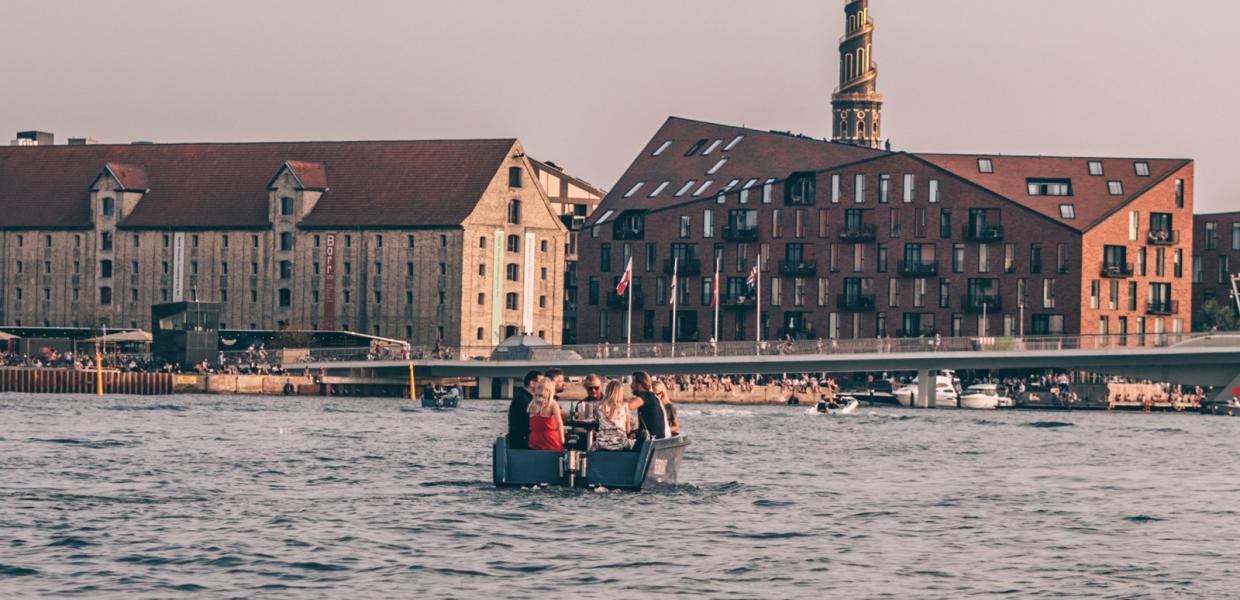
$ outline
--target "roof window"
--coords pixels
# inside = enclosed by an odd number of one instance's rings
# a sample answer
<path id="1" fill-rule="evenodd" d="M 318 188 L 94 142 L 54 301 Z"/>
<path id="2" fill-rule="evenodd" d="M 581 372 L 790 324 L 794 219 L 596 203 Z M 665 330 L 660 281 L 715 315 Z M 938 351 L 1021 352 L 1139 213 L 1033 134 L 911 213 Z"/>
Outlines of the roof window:
<path id="1" fill-rule="evenodd" d="M 978 169 L 980 173 L 986 174 L 990 174 L 994 172 L 993 163 L 992 159 L 986 158 L 978 158 Z"/>
<path id="2" fill-rule="evenodd" d="M 713 185 L 714 181 L 712 180 L 708 180 L 703 183 L 693 194 L 693 196 L 701 196 Z"/>
<path id="3" fill-rule="evenodd" d="M 1124 192 L 1123 187 L 1123 183 L 1120 181 L 1112 180 L 1108 182 L 1108 194 L 1116 196 L 1123 195 Z"/>
<path id="4" fill-rule="evenodd" d="M 722 187 L 722 192 L 727 192 L 733 189 L 737 185 L 739 184 L 740 180 L 739 178 L 733 178 L 723 189 Z"/>
<path id="5" fill-rule="evenodd" d="M 598 221 L 596 221 L 595 225 L 600 225 L 604 224 L 607 220 L 615 214 L 615 210 L 610 210 L 605 211 Z"/>
<path id="6" fill-rule="evenodd" d="M 644 186 L 645 182 L 643 181 L 638 181 L 624 196 L 624 198 L 629 198 L 633 196 Z"/>
<path id="7" fill-rule="evenodd" d="M 1103 176 L 1104 174 L 1103 163 L 1100 161 L 1092 160 L 1088 162 L 1088 172 L 1090 176 Z"/>
<path id="8" fill-rule="evenodd" d="M 1072 192 L 1071 181 L 1066 179 L 1027 179 L 1028 192 L 1030 196 L 1072 196 Z"/>
<path id="9" fill-rule="evenodd" d="M 1149 163 L 1144 161 L 1138 161 L 1134 163 L 1135 172 L 1137 176 L 1147 177 L 1151 175 Z"/>
<path id="10" fill-rule="evenodd" d="M 652 157 L 656 157 L 662 154 L 673 144 L 673 140 L 667 140 L 654 151 L 651 155 Z"/>
<path id="11" fill-rule="evenodd" d="M 1060 214 L 1061 218 L 1067 220 L 1071 220 L 1076 218 L 1075 209 L 1073 204 L 1060 204 L 1059 206 Z"/>
<path id="12" fill-rule="evenodd" d="M 701 156 L 706 156 L 710 154 L 716 150 L 723 143 L 723 139 L 716 139 L 702 152 Z"/>
<path id="13" fill-rule="evenodd" d="M 650 193 L 649 197 L 654 198 L 658 196 L 661 192 L 669 186 L 671 182 L 666 180 L 661 183 Z"/>
<path id="14" fill-rule="evenodd" d="M 758 182 L 758 178 L 750 178 L 743 187 L 743 189 L 747 190 L 751 188 Z"/>
<path id="15" fill-rule="evenodd" d="M 695 155 L 707 145 L 709 141 L 708 139 L 701 139 L 695 143 L 685 154 L 686 157 L 690 157 Z"/>
<path id="16" fill-rule="evenodd" d="M 744 135 L 739 135 L 736 137 L 723 148 L 723 151 L 730 151 L 734 149 L 745 137 Z"/>
<path id="17" fill-rule="evenodd" d="M 696 180 L 690 180 L 681 188 L 675 193 L 674 197 L 680 197 L 684 195 L 697 183 Z"/>
<path id="18" fill-rule="evenodd" d="M 723 158 L 716 163 L 705 175 L 714 175 L 728 162 L 729 158 Z"/>

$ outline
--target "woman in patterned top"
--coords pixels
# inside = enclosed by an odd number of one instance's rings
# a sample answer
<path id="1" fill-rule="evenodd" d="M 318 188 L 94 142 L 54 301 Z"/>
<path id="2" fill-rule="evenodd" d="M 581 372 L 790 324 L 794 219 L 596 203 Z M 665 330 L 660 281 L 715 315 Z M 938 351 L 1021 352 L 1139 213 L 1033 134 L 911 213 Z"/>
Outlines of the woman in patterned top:
<path id="1" fill-rule="evenodd" d="M 591 451 L 618 451 L 631 449 L 631 444 L 628 435 L 631 428 L 630 415 L 628 404 L 624 396 L 624 386 L 620 381 L 614 380 L 607 384 L 602 400 L 595 409 L 599 427 L 591 447 Z"/>

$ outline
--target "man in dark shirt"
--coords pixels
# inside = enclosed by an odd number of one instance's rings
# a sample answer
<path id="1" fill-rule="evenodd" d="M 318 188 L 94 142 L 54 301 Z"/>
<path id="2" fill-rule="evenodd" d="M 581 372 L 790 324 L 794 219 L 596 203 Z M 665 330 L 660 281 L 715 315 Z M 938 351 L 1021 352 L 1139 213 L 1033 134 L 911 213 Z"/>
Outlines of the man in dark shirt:
<path id="1" fill-rule="evenodd" d="M 648 373 L 639 371 L 633 374 L 631 386 L 635 398 L 629 402 L 629 408 L 637 411 L 641 429 L 647 432 L 652 439 L 661 439 L 667 437 L 667 422 L 665 412 L 657 397 L 652 391 L 653 387 L 653 381 Z"/>
<path id="2" fill-rule="evenodd" d="M 523 379 L 523 387 L 516 391 L 508 409 L 508 430 L 507 437 L 509 449 L 528 449 L 530 433 L 530 418 L 528 412 L 529 405 L 533 398 L 533 393 L 543 376 L 539 371 L 529 371 Z"/>

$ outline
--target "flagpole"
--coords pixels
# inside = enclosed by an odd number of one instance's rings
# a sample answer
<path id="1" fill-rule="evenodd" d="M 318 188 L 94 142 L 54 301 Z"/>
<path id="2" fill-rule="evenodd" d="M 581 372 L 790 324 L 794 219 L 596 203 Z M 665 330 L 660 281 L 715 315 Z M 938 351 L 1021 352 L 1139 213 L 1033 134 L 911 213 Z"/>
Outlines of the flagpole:
<path id="1" fill-rule="evenodd" d="M 714 326 L 714 334 L 713 338 L 717 346 L 720 340 L 719 331 L 719 312 L 720 296 L 719 292 L 720 286 L 720 257 L 716 257 L 716 267 L 713 280 Z"/>
<path id="2" fill-rule="evenodd" d="M 672 298 L 671 349 L 671 357 L 675 357 L 676 344 L 677 338 L 677 312 L 679 291 L 678 272 L 678 257 L 674 257 L 673 269 Z"/>
<path id="3" fill-rule="evenodd" d="M 626 338 L 626 356 L 631 358 L 631 342 L 632 320 L 633 294 L 634 282 L 632 281 L 631 268 L 631 259 L 630 257 L 629 268 L 629 283 L 626 290 L 628 296 L 627 301 Z"/>
<path id="4" fill-rule="evenodd" d="M 761 252 L 759 251 L 756 257 L 756 274 L 755 278 L 756 288 L 756 297 L 755 314 L 756 324 L 755 329 L 756 339 L 756 353 L 761 354 L 761 316 L 762 296 L 761 292 L 762 288 L 762 273 Z"/>

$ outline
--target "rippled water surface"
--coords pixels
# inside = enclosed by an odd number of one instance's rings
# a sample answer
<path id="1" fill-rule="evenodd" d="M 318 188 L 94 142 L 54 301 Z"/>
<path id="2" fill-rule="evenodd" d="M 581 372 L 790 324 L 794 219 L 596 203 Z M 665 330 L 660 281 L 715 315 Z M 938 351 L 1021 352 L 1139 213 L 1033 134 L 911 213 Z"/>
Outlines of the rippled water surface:
<path id="1" fill-rule="evenodd" d="M 810 415 L 802 408 L 683 407 L 681 420 L 693 438 L 679 487 L 647 493 L 493 489 L 489 445 L 503 425 L 503 405 L 475 401 L 454 412 L 426 411 L 397 400 L 198 397 L 93 399 L 0 395 L 0 597 L 112 597 L 610 597 L 681 595 L 715 598 L 931 598 L 1055 596 L 1113 598 L 1240 598 L 1240 480 L 1236 468 L 1238 419 L 1177 415 L 964 412 L 867 409 L 853 418 Z"/>

